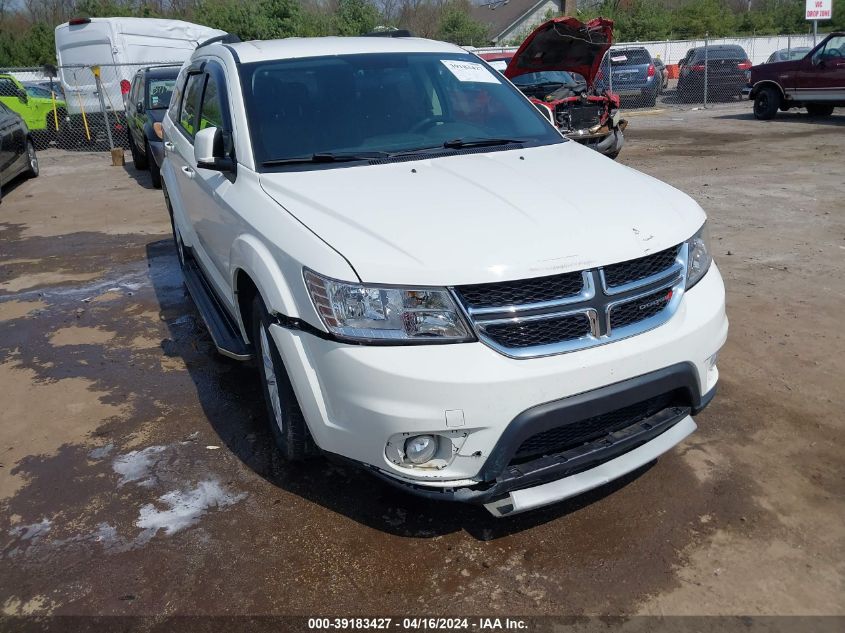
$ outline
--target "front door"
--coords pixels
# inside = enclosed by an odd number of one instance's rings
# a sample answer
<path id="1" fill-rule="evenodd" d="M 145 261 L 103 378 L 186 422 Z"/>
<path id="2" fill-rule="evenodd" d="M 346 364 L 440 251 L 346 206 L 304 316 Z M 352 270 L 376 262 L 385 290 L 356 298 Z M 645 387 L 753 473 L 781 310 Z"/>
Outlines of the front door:
<path id="1" fill-rule="evenodd" d="M 798 72 L 795 98 L 799 100 L 804 99 L 811 99 L 815 101 L 840 101 L 845 100 L 845 35 L 836 35 L 824 42 L 806 58 L 802 61 L 801 68 Z"/>

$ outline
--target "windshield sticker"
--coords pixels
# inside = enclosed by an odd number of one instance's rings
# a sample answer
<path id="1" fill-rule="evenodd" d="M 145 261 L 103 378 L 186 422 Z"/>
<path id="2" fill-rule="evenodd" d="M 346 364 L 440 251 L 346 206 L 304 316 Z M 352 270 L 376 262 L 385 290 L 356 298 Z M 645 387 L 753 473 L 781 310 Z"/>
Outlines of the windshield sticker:
<path id="1" fill-rule="evenodd" d="M 480 63 L 449 60 L 441 60 L 441 62 L 460 82 L 493 83 L 499 83 L 499 80 L 484 65 Z"/>
<path id="2" fill-rule="evenodd" d="M 151 98 L 152 104 L 155 106 L 157 106 L 159 102 L 159 97 L 155 95 L 154 94 Z"/>
<path id="3" fill-rule="evenodd" d="M 611 61 L 616 62 L 623 62 L 628 60 L 627 56 L 623 55 L 619 55 L 617 56 L 613 56 L 611 57 Z"/>

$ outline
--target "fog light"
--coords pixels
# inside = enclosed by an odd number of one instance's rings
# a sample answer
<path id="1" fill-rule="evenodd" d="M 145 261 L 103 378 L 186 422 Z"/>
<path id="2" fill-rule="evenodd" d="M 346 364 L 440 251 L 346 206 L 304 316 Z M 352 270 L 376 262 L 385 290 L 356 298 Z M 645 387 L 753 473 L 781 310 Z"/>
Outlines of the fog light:
<path id="1" fill-rule="evenodd" d="M 431 435 L 420 435 L 409 438 L 405 444 L 405 453 L 407 460 L 414 464 L 422 464 L 432 459 L 437 451 L 437 441 L 435 437 Z"/>

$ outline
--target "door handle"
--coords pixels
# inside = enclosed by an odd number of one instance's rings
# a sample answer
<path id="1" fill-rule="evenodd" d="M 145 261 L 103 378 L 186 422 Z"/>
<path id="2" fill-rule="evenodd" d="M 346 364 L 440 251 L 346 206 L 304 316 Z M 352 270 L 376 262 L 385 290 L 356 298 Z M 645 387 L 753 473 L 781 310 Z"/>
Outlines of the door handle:
<path id="1" fill-rule="evenodd" d="M 164 141 L 164 146 L 165 150 L 170 151 L 174 151 L 175 147 L 173 143 L 169 141 Z"/>
<path id="2" fill-rule="evenodd" d="M 194 169 L 188 166 L 182 166 L 181 169 L 184 174 L 189 178 L 193 178 L 195 173 Z"/>

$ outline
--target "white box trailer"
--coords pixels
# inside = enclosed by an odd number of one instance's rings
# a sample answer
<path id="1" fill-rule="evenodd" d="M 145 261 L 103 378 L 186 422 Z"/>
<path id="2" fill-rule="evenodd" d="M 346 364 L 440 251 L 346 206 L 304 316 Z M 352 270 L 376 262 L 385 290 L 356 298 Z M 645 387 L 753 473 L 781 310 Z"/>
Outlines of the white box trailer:
<path id="1" fill-rule="evenodd" d="M 122 17 L 118 18 L 78 18 L 57 26 L 55 30 L 56 53 L 59 66 L 59 77 L 65 92 L 68 114 L 77 115 L 84 109 L 86 113 L 100 112 L 101 108 L 92 66 L 100 66 L 105 105 L 108 111 L 124 112 L 123 96 L 136 71 L 143 66 L 167 62 L 180 63 L 187 59 L 200 43 L 226 32 L 179 20 Z"/>

